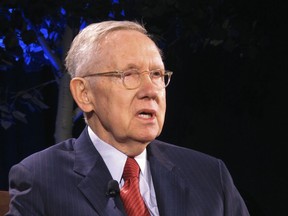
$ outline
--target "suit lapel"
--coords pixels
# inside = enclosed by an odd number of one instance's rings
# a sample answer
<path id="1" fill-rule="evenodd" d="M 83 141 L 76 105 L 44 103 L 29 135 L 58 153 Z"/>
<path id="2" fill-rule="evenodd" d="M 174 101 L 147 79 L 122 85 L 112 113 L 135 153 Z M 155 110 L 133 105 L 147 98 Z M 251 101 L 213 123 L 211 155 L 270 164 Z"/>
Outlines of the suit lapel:
<path id="1" fill-rule="evenodd" d="M 121 201 L 118 196 L 113 200 L 106 195 L 108 182 L 112 179 L 111 175 L 102 158 L 90 139 L 86 128 L 76 141 L 74 146 L 75 152 L 75 156 L 74 171 L 79 174 L 82 178 L 78 185 L 79 189 L 95 209 L 99 215 L 126 215 Z M 187 203 L 187 195 L 185 191 L 185 181 L 182 174 L 174 164 L 162 153 L 157 144 L 158 141 L 154 141 L 149 144 L 147 149 L 151 172 L 156 195 L 157 203 L 160 215 L 170 216 L 179 215 L 186 215 L 185 200 Z M 116 208 L 113 208 L 114 203 L 116 203 Z"/>
<path id="2" fill-rule="evenodd" d="M 109 207 L 113 206 L 114 201 L 110 197 L 106 195 L 108 182 L 112 179 L 112 177 L 107 167 L 99 153 L 95 148 L 93 144 L 88 135 L 87 128 L 84 131 L 76 141 L 74 148 L 75 148 L 75 158 L 74 171 L 84 177 L 79 183 L 78 186 L 79 189 L 89 201 L 93 206 L 99 215 L 107 215 L 107 212 L 111 212 L 111 208 Z M 119 208 L 112 209 L 113 212 L 115 209 L 114 215 L 122 215 L 121 210 L 120 211 L 117 209 L 124 209 L 120 202 L 116 202 Z"/>
<path id="3" fill-rule="evenodd" d="M 170 216 L 179 215 L 186 215 L 185 200 L 187 203 L 187 195 L 185 189 L 185 181 L 180 171 L 162 152 L 157 146 L 157 141 L 152 141 L 154 142 L 150 143 L 147 149 L 148 151 L 148 158 L 150 165 L 151 172 L 154 186 L 156 195 L 157 203 L 160 215 Z"/>

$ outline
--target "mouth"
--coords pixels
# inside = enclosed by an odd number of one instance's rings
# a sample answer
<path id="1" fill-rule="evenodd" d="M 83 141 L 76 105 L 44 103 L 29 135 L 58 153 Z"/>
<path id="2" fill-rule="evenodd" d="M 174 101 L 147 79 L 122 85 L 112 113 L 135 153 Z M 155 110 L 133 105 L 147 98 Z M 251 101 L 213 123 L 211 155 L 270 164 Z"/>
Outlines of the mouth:
<path id="1" fill-rule="evenodd" d="M 141 110 L 140 113 L 139 111 L 137 116 L 144 119 L 150 119 L 155 117 L 156 116 L 156 112 L 152 110 Z"/>

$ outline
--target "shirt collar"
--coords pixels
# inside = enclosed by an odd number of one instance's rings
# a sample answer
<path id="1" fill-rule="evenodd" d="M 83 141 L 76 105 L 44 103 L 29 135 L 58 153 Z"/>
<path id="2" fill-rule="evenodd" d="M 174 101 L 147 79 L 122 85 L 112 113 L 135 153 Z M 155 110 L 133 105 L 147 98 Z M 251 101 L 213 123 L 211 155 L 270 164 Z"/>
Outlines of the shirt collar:
<path id="1" fill-rule="evenodd" d="M 88 125 L 88 133 L 91 139 L 93 144 L 102 157 L 113 179 L 118 181 L 119 182 L 121 181 L 122 175 L 127 158 L 127 155 L 126 155 L 109 144 L 100 139 L 92 130 Z M 141 174 L 145 176 L 145 173 L 147 165 L 146 154 L 147 156 L 146 147 L 145 150 L 139 155 L 134 158 L 137 162 L 140 168 L 141 172 Z"/>

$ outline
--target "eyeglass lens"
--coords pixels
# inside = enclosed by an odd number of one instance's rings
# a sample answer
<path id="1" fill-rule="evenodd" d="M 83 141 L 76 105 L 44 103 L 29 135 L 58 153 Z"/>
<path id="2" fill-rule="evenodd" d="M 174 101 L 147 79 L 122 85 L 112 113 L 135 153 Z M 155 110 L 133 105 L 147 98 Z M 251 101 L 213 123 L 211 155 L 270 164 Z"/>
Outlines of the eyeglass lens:
<path id="1" fill-rule="evenodd" d="M 169 83 L 170 77 L 170 75 L 166 74 L 162 74 L 161 71 L 156 71 L 142 72 L 142 73 L 136 70 L 132 70 L 134 71 L 127 71 L 123 73 L 123 80 L 124 84 L 126 87 L 131 89 L 136 88 L 141 84 L 142 78 L 141 76 L 148 73 L 149 76 L 152 82 L 158 87 L 162 88 L 166 87 Z"/>

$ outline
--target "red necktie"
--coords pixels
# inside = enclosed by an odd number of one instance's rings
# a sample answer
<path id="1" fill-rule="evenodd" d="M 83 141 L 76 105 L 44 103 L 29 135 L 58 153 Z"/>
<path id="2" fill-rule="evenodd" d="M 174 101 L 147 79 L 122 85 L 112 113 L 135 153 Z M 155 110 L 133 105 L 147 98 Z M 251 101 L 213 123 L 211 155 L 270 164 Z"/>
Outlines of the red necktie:
<path id="1" fill-rule="evenodd" d="M 128 157 L 125 165 L 123 173 L 124 185 L 121 189 L 120 194 L 120 196 L 123 202 L 124 206 L 125 209 L 128 216 L 150 216 L 149 212 L 140 193 L 139 184 L 139 175 L 140 169 L 137 163 L 134 158 L 132 158 Z"/>

